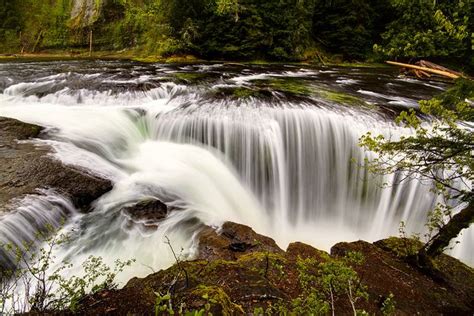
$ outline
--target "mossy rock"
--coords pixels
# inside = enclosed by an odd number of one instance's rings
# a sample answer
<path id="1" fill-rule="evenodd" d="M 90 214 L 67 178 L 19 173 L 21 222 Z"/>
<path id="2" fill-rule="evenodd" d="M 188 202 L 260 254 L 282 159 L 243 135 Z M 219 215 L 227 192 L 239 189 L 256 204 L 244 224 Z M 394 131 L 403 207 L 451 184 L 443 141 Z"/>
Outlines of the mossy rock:
<path id="1" fill-rule="evenodd" d="M 362 99 L 346 93 L 338 91 L 326 89 L 319 89 L 316 93 L 318 96 L 328 101 L 330 101 L 339 104 L 355 106 L 360 106 L 364 107 L 368 106 L 368 104 L 362 100 Z"/>
<path id="2" fill-rule="evenodd" d="M 229 98 L 237 100 L 247 100 L 253 98 L 264 99 L 272 97 L 271 91 L 257 87 L 220 87 L 222 88 L 213 89 L 208 92 L 208 97 L 213 98 Z"/>
<path id="3" fill-rule="evenodd" d="M 176 80 L 180 83 L 185 83 L 192 84 L 197 83 L 205 79 L 208 75 L 204 73 L 192 72 L 180 72 L 172 74 Z"/>
<path id="4" fill-rule="evenodd" d="M 443 254 L 437 264 L 446 272 L 446 279 L 441 282 L 408 263 L 397 255 L 405 241 L 398 238 L 393 238 L 373 244 L 362 241 L 340 243 L 334 246 L 329 254 L 302 243 L 291 243 L 285 253 L 269 238 L 255 233 L 247 226 L 226 222 L 218 233 L 211 227 L 206 228 L 198 237 L 200 241 L 198 260 L 183 262 L 142 279 L 134 278 L 122 289 L 103 294 L 95 294 L 82 304 L 81 312 L 88 314 L 102 314 L 106 311 L 114 311 L 147 314 L 154 309 L 155 293 L 171 293 L 175 314 L 179 309 L 206 314 L 210 312 L 215 315 L 261 314 L 268 310 L 274 314 L 311 314 L 313 306 L 301 302 L 313 294 L 317 299 L 321 289 L 318 282 L 305 283 L 300 267 L 302 263 L 309 267 L 304 271 L 320 273 L 318 269 L 326 262 L 341 260 L 350 253 L 359 252 L 365 259 L 361 262 L 351 261 L 347 263 L 357 273 L 368 296 L 366 300 L 357 301 L 356 308 L 372 315 L 381 315 L 380 307 L 387 297 L 392 295 L 397 315 L 429 314 L 434 315 L 445 314 L 470 315 L 474 309 L 474 271 L 455 259 Z M 335 296 L 336 313 L 343 315 L 352 313 L 352 308 L 344 292 Z M 243 250 L 233 249 L 235 244 L 248 246 Z M 323 297 L 316 303 L 329 304 Z M 297 302 L 302 309 L 294 309 Z M 189 277 L 186 283 L 184 270 Z"/>
<path id="5" fill-rule="evenodd" d="M 279 92 L 286 94 L 294 95 L 299 96 L 307 96 L 312 95 L 313 91 L 306 80 L 294 78 L 276 78 L 268 80 L 263 80 L 261 84 Z"/>
<path id="6" fill-rule="evenodd" d="M 373 244 L 385 250 L 390 252 L 396 256 L 402 259 L 406 258 L 406 257 L 415 255 L 418 251 L 423 245 L 421 242 L 412 238 L 407 238 L 389 237 L 389 238 L 378 241 Z"/>

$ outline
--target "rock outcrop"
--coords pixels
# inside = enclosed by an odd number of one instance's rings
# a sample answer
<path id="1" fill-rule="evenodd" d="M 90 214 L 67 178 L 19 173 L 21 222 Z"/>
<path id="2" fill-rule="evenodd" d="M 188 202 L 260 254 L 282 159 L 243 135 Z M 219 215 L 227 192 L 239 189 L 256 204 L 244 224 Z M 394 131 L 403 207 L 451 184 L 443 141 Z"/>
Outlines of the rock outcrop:
<path id="1" fill-rule="evenodd" d="M 353 267 L 362 282 L 357 287 L 362 286 L 368 294 L 367 299 L 357 300 L 357 309 L 366 311 L 371 315 L 380 314 L 384 301 L 389 297 L 393 298 L 396 315 L 471 315 L 474 310 L 473 270 L 450 256 L 439 257 L 438 266 L 450 265 L 449 269 L 445 270 L 445 277 L 450 283 L 440 282 L 407 263 L 382 241 L 374 244 L 361 241 L 349 243 L 340 243 L 331 248 L 331 255 L 299 242 L 290 244 L 286 251 L 281 250 L 272 239 L 258 234 L 248 227 L 234 223 L 225 223 L 219 232 L 207 227 L 200 234 L 200 253 L 197 260 L 177 263 L 170 268 L 150 275 L 142 279 L 134 277 L 122 290 L 107 290 L 85 297 L 78 312 L 88 314 L 154 315 L 157 293 L 170 294 L 171 300 L 163 302 L 168 309 L 170 302 L 176 313 L 180 307 L 184 310 L 202 310 L 208 307 L 214 315 L 250 314 L 270 308 L 278 315 L 278 309 L 289 311 L 296 302 L 308 299 L 308 290 L 317 293 L 319 285 L 310 289 L 302 274 L 301 265 L 306 259 L 317 267 L 332 260 L 337 260 L 351 252 L 359 252 L 363 258 L 362 264 Z M 346 294 L 335 297 L 336 314 L 345 315 L 353 312 Z M 387 243 L 391 245 L 400 241 L 396 238 Z"/>
<path id="2" fill-rule="evenodd" d="M 230 222 L 225 222 L 218 232 L 211 227 L 204 228 L 199 234 L 199 253 L 197 259 L 210 261 L 219 259 L 224 260 L 235 260 L 244 255 L 255 252 L 283 253 L 273 239 L 256 233 L 250 227 Z"/>
<path id="3" fill-rule="evenodd" d="M 105 1 L 103 0 L 74 0 L 71 12 L 71 26 L 74 28 L 80 28 L 90 26 L 96 22 L 100 15 Z"/>
<path id="4" fill-rule="evenodd" d="M 1 162 L 0 169 L 0 212 L 9 210 L 9 202 L 13 199 L 20 198 L 28 194 L 35 194 L 37 188 L 52 188 L 71 199 L 75 206 L 82 211 L 88 211 L 91 203 L 100 196 L 112 189 L 112 183 L 108 180 L 97 177 L 86 172 L 63 164 L 51 156 L 52 148 L 46 145 L 39 145 L 23 141 L 40 135 L 42 128 L 38 126 L 21 122 L 13 119 L 0 117 L 0 158 Z"/>

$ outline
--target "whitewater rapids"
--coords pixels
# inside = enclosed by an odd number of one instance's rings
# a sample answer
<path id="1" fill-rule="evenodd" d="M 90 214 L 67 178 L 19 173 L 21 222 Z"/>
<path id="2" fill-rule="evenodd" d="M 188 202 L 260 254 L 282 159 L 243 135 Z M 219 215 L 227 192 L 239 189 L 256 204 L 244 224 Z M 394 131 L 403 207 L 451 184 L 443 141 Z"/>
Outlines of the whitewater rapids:
<path id="1" fill-rule="evenodd" d="M 111 266 L 116 258 L 137 260 L 133 267 L 120 276 L 122 282 L 169 266 L 175 261 L 169 248 L 164 242 L 168 236 L 174 248 L 182 251 L 183 258 L 193 258 L 197 248 L 196 235 L 205 224 L 218 228 L 226 220 L 248 225 L 258 232 L 273 237 L 283 249 L 291 241 L 303 241 L 326 251 L 337 242 L 361 239 L 372 241 L 397 234 L 400 221 L 407 223 L 407 232 L 424 233 L 427 212 L 437 201 L 428 184 L 415 180 L 382 188 L 383 183 L 396 183 L 399 175 L 375 177 L 357 165 L 373 155 L 358 147 L 358 138 L 367 132 L 398 137 L 407 131 L 395 126 L 383 111 L 352 107 L 317 97 L 283 98 L 276 93 L 269 99 L 252 98 L 208 97 L 207 91 L 224 87 L 252 87 L 257 80 L 299 78 L 326 89 L 332 85 L 358 96 L 368 105 L 416 107 L 417 98 L 433 94 L 443 86 L 429 87 L 417 82 L 401 82 L 388 75 L 379 80 L 377 91 L 370 91 L 364 84 L 365 74 L 346 74 L 337 69 L 230 69 L 225 69 L 225 65 L 197 65 L 178 68 L 169 66 L 98 62 L 90 64 L 73 63 L 17 64 L 20 73 L 15 73 L 13 65 L 0 64 L 5 79 L 1 84 L 0 115 L 48 127 L 48 136 L 38 141 L 52 146 L 58 159 L 112 180 L 115 188 L 94 203 L 94 211 L 85 215 L 71 209 L 70 202 L 52 192 L 43 191 L 41 196 L 25 198 L 20 212 L 0 219 L 0 240 L 12 241 L 14 234 L 30 238 L 33 229 L 24 213 L 28 207 L 44 221 L 59 227 L 58 217 L 65 215 L 60 209 L 67 208 L 70 215 L 64 228 L 71 236 L 73 242 L 57 250 L 58 259 L 72 261 L 78 266 L 90 255 L 100 256 Z M 175 210 L 154 230 L 145 229 L 141 222 L 134 223 L 120 210 L 139 201 L 158 198 Z M 472 228 L 464 232 L 452 253 L 468 263 L 474 264 L 474 233 Z M 212 74 L 211 79 L 197 84 L 172 81 L 169 76 L 183 71 Z M 56 211 L 45 217 L 51 199 L 62 201 L 54 204 Z M 44 73 L 30 74 L 38 68 Z M 383 93 L 382 85 L 391 93 Z"/>

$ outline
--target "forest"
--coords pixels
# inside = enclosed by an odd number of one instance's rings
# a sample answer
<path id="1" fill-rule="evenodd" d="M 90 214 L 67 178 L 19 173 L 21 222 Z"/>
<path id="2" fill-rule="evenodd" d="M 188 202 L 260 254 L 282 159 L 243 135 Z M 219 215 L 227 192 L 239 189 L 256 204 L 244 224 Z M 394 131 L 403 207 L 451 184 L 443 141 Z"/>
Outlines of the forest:
<path id="1" fill-rule="evenodd" d="M 56 0 L 46 1 L 24 0 L 1 0 L 0 5 L 0 51 L 4 53 L 34 52 L 49 50 L 76 52 L 89 48 L 90 36 L 92 30 L 94 50 L 120 52 L 129 52 L 135 56 L 153 56 L 192 55 L 202 59 L 292 61 L 303 61 L 323 62 L 328 59 L 334 61 L 380 61 L 388 59 L 409 60 L 423 58 L 454 65 L 469 71 L 474 67 L 473 43 L 474 17 L 474 3 L 469 0 L 299 0 L 272 0 L 268 1 L 248 0 L 174 0 L 170 1 L 154 0 Z"/>

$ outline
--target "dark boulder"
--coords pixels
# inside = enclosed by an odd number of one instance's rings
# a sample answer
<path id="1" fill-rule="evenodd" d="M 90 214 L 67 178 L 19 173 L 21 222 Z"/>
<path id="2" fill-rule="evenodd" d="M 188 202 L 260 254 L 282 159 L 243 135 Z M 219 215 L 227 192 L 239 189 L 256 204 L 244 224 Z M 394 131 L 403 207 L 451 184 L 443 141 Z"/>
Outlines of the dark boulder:
<path id="1" fill-rule="evenodd" d="M 142 221 L 150 223 L 156 223 L 162 220 L 166 217 L 168 213 L 168 206 L 159 200 L 155 199 L 151 200 L 141 201 L 133 205 L 122 208 L 122 212 L 129 216 L 132 220 L 137 221 Z"/>
<path id="2" fill-rule="evenodd" d="M 157 229 L 160 223 L 168 214 L 170 210 L 168 209 L 167 205 L 160 201 L 156 199 L 141 201 L 135 204 L 126 206 L 121 209 L 122 214 L 128 219 L 127 225 L 128 229 L 138 225 L 145 231 L 153 231 Z"/>
<path id="3" fill-rule="evenodd" d="M 38 188 L 51 188 L 71 199 L 75 206 L 83 211 L 88 211 L 92 202 L 113 188 L 111 181 L 99 177 L 77 168 L 65 165 L 51 156 L 52 148 L 43 144 L 34 144 L 30 142 L 20 142 L 18 141 L 40 136 L 42 128 L 38 126 L 25 123 L 12 119 L 0 117 L 0 159 L 2 163 L 0 167 L 0 207 L 4 211 L 9 210 L 9 201 L 15 198 L 20 198 L 28 194 L 35 194 Z"/>

